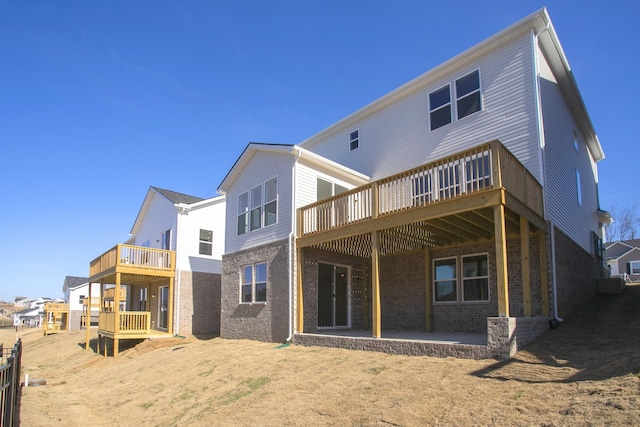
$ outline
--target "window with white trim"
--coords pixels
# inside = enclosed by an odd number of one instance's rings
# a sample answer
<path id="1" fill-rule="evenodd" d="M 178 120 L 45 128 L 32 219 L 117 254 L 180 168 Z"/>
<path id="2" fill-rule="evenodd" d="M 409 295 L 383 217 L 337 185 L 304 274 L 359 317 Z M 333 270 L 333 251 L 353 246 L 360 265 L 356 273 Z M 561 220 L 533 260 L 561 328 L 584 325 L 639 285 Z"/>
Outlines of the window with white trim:
<path id="1" fill-rule="evenodd" d="M 451 123 L 452 119 L 451 114 L 451 99 L 450 86 L 447 85 L 429 94 L 430 125 L 430 129 L 434 130 Z"/>
<path id="2" fill-rule="evenodd" d="M 434 260 L 434 267 L 433 271 L 434 277 L 434 294 L 433 292 L 434 302 L 457 302 L 457 276 L 456 272 L 457 268 L 457 258 L 449 258 L 445 259 Z"/>
<path id="3" fill-rule="evenodd" d="M 488 258 L 487 254 L 479 254 L 481 255 L 462 256 L 462 294 L 464 302 L 477 301 L 489 301 L 489 293 Z"/>
<path id="4" fill-rule="evenodd" d="M 627 273 L 630 274 L 640 274 L 640 261 L 629 261 L 627 264 Z"/>
<path id="5" fill-rule="evenodd" d="M 456 90 L 456 100 L 457 118 L 461 119 L 474 113 L 481 110 L 481 96 L 479 70 L 477 70 L 457 80 L 455 84 Z"/>
<path id="6" fill-rule="evenodd" d="M 349 136 L 350 150 L 353 150 L 359 147 L 359 129 L 353 130 L 355 131 L 350 132 Z"/>
<path id="7" fill-rule="evenodd" d="M 199 234 L 199 255 L 212 255 L 212 231 L 210 230 L 200 229 Z"/>
<path id="8" fill-rule="evenodd" d="M 277 177 L 269 180 L 253 188 L 249 191 L 242 193 L 238 196 L 237 215 L 237 234 L 240 235 L 272 225 L 277 222 L 277 197 L 278 193 L 277 186 Z"/>
<path id="9" fill-rule="evenodd" d="M 241 303 L 266 303 L 267 293 L 267 263 L 256 263 L 241 267 L 240 300 Z"/>
<path id="10" fill-rule="evenodd" d="M 581 177 L 580 173 L 578 169 L 576 169 L 576 181 L 577 195 L 577 199 L 578 205 L 582 206 L 583 203 L 582 198 L 581 181 Z"/>
<path id="11" fill-rule="evenodd" d="M 84 302 L 84 298 L 87 296 L 83 295 L 80 295 L 79 298 L 79 304 L 83 304 Z"/>

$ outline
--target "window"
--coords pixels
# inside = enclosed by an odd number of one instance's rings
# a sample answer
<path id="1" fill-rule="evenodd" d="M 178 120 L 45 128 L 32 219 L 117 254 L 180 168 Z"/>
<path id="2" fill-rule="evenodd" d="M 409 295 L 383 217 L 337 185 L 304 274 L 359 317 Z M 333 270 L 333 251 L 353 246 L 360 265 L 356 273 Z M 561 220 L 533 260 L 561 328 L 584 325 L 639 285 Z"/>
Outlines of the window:
<path id="1" fill-rule="evenodd" d="M 199 255 L 212 255 L 212 231 L 208 230 L 200 229 L 199 244 Z"/>
<path id="2" fill-rule="evenodd" d="M 451 103 L 450 86 L 446 84 L 446 86 L 436 91 L 429 94 L 430 124 L 430 128 L 432 131 L 452 122 L 451 113 Z"/>
<path id="3" fill-rule="evenodd" d="M 84 302 L 84 298 L 87 296 L 83 295 L 80 295 L 79 298 L 79 304 L 83 304 Z"/>
<path id="4" fill-rule="evenodd" d="M 456 98 L 457 118 L 460 119 L 470 115 L 481 110 L 481 97 L 479 71 L 479 69 L 457 80 L 455 84 L 456 90 Z"/>
<path id="5" fill-rule="evenodd" d="M 434 260 L 434 302 L 457 302 L 457 293 L 456 258 L 450 258 L 448 259 Z"/>
<path id="6" fill-rule="evenodd" d="M 577 197 L 577 201 L 580 206 L 582 206 L 582 199 L 581 182 L 581 178 L 579 170 L 576 169 L 576 179 Z"/>
<path id="7" fill-rule="evenodd" d="M 349 136 L 350 146 L 350 150 L 353 150 L 359 147 L 359 130 L 357 129 L 353 131 L 351 131 Z"/>
<path id="8" fill-rule="evenodd" d="M 139 291 L 139 311 L 146 311 L 147 293 L 147 288 L 141 288 Z"/>
<path id="9" fill-rule="evenodd" d="M 238 200 L 238 211 L 237 209 L 238 217 L 237 230 L 239 235 L 245 234 L 248 230 L 248 206 L 249 194 L 250 193 L 246 192 L 239 195 Z"/>
<path id="10" fill-rule="evenodd" d="M 324 179 L 317 177 L 317 200 L 320 200 L 331 197 L 335 195 L 343 193 L 349 190 L 345 187 L 340 185 Z"/>
<path id="11" fill-rule="evenodd" d="M 573 142 L 574 148 L 576 152 L 579 152 L 579 146 L 577 133 L 574 129 L 573 131 Z"/>
<path id="12" fill-rule="evenodd" d="M 238 196 L 237 223 L 237 234 L 240 235 L 277 223 L 277 178 L 273 178 L 260 185 L 253 188 L 249 191 L 243 193 Z"/>
<path id="13" fill-rule="evenodd" d="M 165 250 L 170 250 L 171 246 L 171 231 L 170 229 L 164 232 L 163 231 L 161 238 L 162 246 L 161 248 Z"/>
<path id="14" fill-rule="evenodd" d="M 251 201 L 250 208 L 251 206 L 250 215 L 250 230 L 253 231 L 261 228 L 262 206 L 262 186 L 258 186 L 251 189 L 250 196 Z"/>
<path id="15" fill-rule="evenodd" d="M 240 302 L 243 303 L 266 303 L 267 279 L 267 263 L 257 263 L 241 267 L 241 279 Z"/>
<path id="16" fill-rule="evenodd" d="M 462 256 L 462 273 L 463 301 L 489 301 L 488 257 L 485 253 L 484 255 Z"/>
<path id="17" fill-rule="evenodd" d="M 640 274 L 640 261 L 631 261 L 627 263 L 627 273 L 630 274 Z"/>
<path id="18" fill-rule="evenodd" d="M 265 187 L 264 224 L 265 227 L 276 223 L 277 213 L 277 178 L 273 178 L 265 183 Z"/>

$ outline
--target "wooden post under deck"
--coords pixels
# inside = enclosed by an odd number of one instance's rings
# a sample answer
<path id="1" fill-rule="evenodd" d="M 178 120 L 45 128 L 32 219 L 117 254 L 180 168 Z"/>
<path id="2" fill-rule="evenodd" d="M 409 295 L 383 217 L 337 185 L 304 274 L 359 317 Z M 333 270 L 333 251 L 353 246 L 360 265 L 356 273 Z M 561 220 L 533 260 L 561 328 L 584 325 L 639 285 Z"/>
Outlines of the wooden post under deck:
<path id="1" fill-rule="evenodd" d="M 494 224 L 495 234 L 497 282 L 498 292 L 498 309 L 500 317 L 509 317 L 509 306 L 508 283 L 507 260 L 506 238 L 505 215 L 505 206 L 501 204 L 494 207 Z"/>
<path id="2" fill-rule="evenodd" d="M 377 231 L 371 232 L 372 244 L 372 249 L 371 253 L 372 261 L 372 270 L 371 274 L 372 280 L 372 334 L 374 338 L 381 338 L 381 318 L 380 299 L 379 276 L 379 235 Z"/>
<path id="3" fill-rule="evenodd" d="M 539 247 L 540 269 L 541 297 L 542 301 L 542 316 L 549 316 L 549 304 L 548 281 L 547 258 L 547 253 L 546 234 L 545 230 L 540 229 L 538 232 Z"/>
<path id="4" fill-rule="evenodd" d="M 425 290 L 425 303 L 426 325 L 426 332 L 433 332 L 432 317 L 433 317 L 432 310 L 432 295 L 431 274 L 432 276 L 431 267 L 431 252 L 429 247 L 424 247 L 424 256 Z"/>
<path id="5" fill-rule="evenodd" d="M 91 324 L 92 294 L 91 295 L 92 285 L 90 281 L 89 283 L 88 298 L 88 302 L 87 313 L 85 318 L 86 336 L 85 350 L 88 350 L 90 347 L 90 326 Z"/>
<path id="6" fill-rule="evenodd" d="M 115 322 L 114 326 L 113 349 L 113 358 L 117 357 L 119 349 L 119 340 L 118 336 L 120 327 L 120 293 L 121 273 L 116 273 L 115 287 L 114 292 L 114 300 Z M 118 249 L 119 252 L 119 246 Z"/>
<path id="7" fill-rule="evenodd" d="M 524 216 L 520 216 L 520 234 L 521 252 L 522 274 L 523 302 L 524 316 L 528 317 L 532 315 L 531 295 L 530 276 L 530 250 L 529 227 L 529 222 Z"/>
<path id="8" fill-rule="evenodd" d="M 169 278 L 169 300 L 167 328 L 167 332 L 171 335 L 173 335 L 173 319 L 174 305 L 176 300 L 174 297 L 174 278 L 173 276 Z"/>
<path id="9" fill-rule="evenodd" d="M 303 291 L 304 257 L 302 248 L 297 247 L 296 252 L 296 264 L 297 268 L 296 273 L 296 330 L 300 333 L 304 333 L 304 304 Z"/>

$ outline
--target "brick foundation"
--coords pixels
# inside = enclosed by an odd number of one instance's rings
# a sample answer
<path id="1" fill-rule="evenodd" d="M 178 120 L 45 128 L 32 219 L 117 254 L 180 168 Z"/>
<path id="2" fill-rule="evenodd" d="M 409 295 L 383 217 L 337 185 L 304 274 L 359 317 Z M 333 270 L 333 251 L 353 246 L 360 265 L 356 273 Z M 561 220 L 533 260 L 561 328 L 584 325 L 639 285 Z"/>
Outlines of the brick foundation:
<path id="1" fill-rule="evenodd" d="M 487 320 L 487 346 L 491 356 L 500 359 L 508 359 L 524 346 L 532 341 L 542 333 L 549 328 L 549 318 L 545 317 L 489 317 Z"/>
<path id="2" fill-rule="evenodd" d="M 178 329 L 177 334 L 184 335 L 218 335 L 220 331 L 221 274 L 186 271 L 180 271 L 179 306 L 173 313 L 178 321 Z"/>

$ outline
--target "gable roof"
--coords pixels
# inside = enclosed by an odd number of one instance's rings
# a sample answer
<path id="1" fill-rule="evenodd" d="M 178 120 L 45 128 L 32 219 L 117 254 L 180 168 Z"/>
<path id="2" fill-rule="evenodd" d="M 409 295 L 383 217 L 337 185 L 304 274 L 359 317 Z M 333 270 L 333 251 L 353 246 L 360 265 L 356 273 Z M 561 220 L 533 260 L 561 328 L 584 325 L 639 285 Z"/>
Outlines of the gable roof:
<path id="1" fill-rule="evenodd" d="M 542 8 L 503 30 L 468 49 L 360 109 L 348 116 L 301 142 L 300 145 L 310 147 L 321 140 L 374 114 L 391 104 L 431 85 L 450 74 L 469 65 L 473 62 L 497 49 L 507 45 L 516 39 L 532 32 L 538 37 L 540 47 L 547 58 L 566 100 L 575 116 L 580 128 L 585 133 L 587 145 L 596 163 L 604 158 L 604 153 L 579 90 L 573 74 L 550 19 L 546 8 Z"/>
<path id="2" fill-rule="evenodd" d="M 66 276 L 63 285 L 62 291 L 64 292 L 68 289 L 73 289 L 88 283 L 89 279 L 85 277 L 70 276 Z"/>
<path id="3" fill-rule="evenodd" d="M 171 190 L 163 189 L 157 187 L 151 186 L 150 188 L 154 190 L 166 198 L 174 204 L 182 203 L 186 204 L 190 204 L 204 200 L 203 198 L 193 196 L 177 192 Z"/>
<path id="4" fill-rule="evenodd" d="M 251 159 L 259 152 L 278 152 L 302 158 L 310 162 L 328 169 L 332 170 L 341 175 L 348 175 L 353 179 L 360 182 L 361 185 L 370 182 L 370 177 L 310 151 L 298 145 L 288 144 L 258 143 L 254 142 L 250 142 L 245 148 L 218 187 L 218 192 L 222 194 L 226 193 L 232 184 L 242 172 Z"/>

